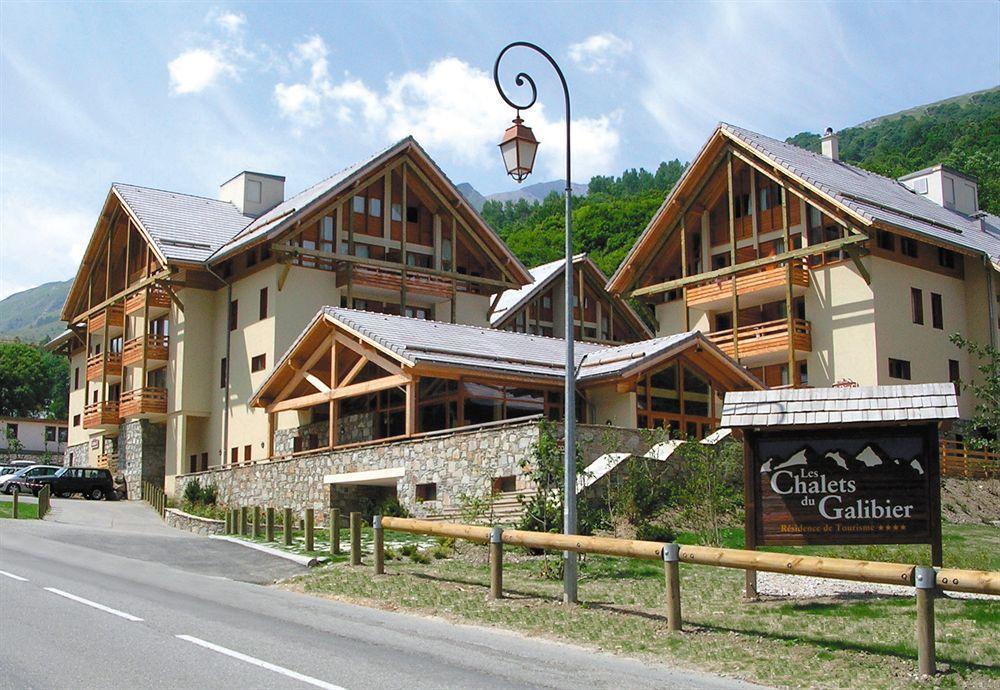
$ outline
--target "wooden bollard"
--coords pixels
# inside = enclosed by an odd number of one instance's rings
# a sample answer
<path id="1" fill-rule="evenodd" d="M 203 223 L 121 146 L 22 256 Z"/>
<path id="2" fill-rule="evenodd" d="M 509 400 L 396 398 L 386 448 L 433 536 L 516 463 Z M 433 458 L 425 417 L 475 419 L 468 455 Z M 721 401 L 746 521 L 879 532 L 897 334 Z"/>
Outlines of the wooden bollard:
<path id="1" fill-rule="evenodd" d="M 490 534 L 489 549 L 490 577 L 490 599 L 497 600 L 503 598 L 502 572 L 503 568 L 503 549 L 502 528 L 498 527 L 493 527 Z"/>
<path id="2" fill-rule="evenodd" d="M 935 627 L 934 612 L 934 599 L 936 583 L 936 571 L 931 567 L 918 565 L 915 569 L 915 585 L 917 613 L 917 624 L 916 637 L 919 671 L 922 675 L 931 676 L 936 673 L 936 660 L 934 632 Z"/>
<path id="3" fill-rule="evenodd" d="M 13 519 L 19 519 L 19 492 L 14 490 L 12 497 L 12 515 Z"/>
<path id="4" fill-rule="evenodd" d="M 275 509 L 272 507 L 267 507 L 265 520 L 266 538 L 267 542 L 273 542 L 275 533 Z"/>
<path id="5" fill-rule="evenodd" d="M 228 535 L 232 534 L 232 513 L 230 509 L 227 509 L 225 513 L 225 525 L 224 532 Z"/>
<path id="6" fill-rule="evenodd" d="M 360 565 L 362 561 L 361 556 L 361 512 L 350 512 L 350 529 L 351 551 L 351 565 L 355 566 Z"/>
<path id="7" fill-rule="evenodd" d="M 285 508 L 283 512 L 283 541 L 284 545 L 289 546 L 292 544 L 293 517 L 291 508 Z"/>
<path id="8" fill-rule="evenodd" d="M 329 525 L 330 537 L 330 551 L 331 555 L 338 555 L 340 552 L 340 510 L 337 508 L 332 508 L 330 512 L 330 521 Z"/>
<path id="9" fill-rule="evenodd" d="M 246 536 L 248 531 L 248 515 L 249 509 L 245 506 L 241 506 L 239 509 L 239 523 L 238 532 L 240 536 Z"/>
<path id="10" fill-rule="evenodd" d="M 261 510 L 259 506 L 254 506 L 253 511 L 253 522 L 252 535 L 254 539 L 259 539 L 261 535 Z"/>
<path id="11" fill-rule="evenodd" d="M 663 556 L 666 590 L 666 607 L 667 627 L 670 632 L 680 632 L 682 628 L 679 569 L 679 546 L 675 543 L 665 544 L 663 551 Z"/>
<path id="12" fill-rule="evenodd" d="M 310 507 L 305 509 L 304 526 L 305 548 L 307 552 L 312 552 L 314 549 L 314 524 L 315 518 L 314 509 Z"/>
<path id="13" fill-rule="evenodd" d="M 385 558 L 384 549 L 384 536 L 382 524 L 382 519 L 380 515 L 375 515 L 373 519 L 374 545 L 374 569 L 376 575 L 381 575 L 385 573 L 384 562 Z"/>

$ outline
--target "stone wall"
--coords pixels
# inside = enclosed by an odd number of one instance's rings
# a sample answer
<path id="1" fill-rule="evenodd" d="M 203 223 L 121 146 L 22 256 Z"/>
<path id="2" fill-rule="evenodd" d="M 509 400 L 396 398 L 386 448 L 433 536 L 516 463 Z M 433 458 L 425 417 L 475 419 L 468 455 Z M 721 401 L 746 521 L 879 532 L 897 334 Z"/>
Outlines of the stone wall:
<path id="1" fill-rule="evenodd" d="M 333 451 L 324 451 L 245 466 L 227 467 L 175 477 L 175 495 L 182 494 L 187 483 L 196 477 L 202 485 L 215 485 L 219 502 L 226 506 L 256 505 L 292 508 L 298 513 L 309 506 L 323 511 L 332 503 L 343 510 L 369 510 L 378 498 L 392 492 L 393 487 L 338 484 L 332 495 L 323 481 L 324 475 L 401 468 L 404 475 L 395 482 L 395 496 L 413 516 L 426 517 L 443 512 L 453 512 L 461 506 L 464 497 L 482 497 L 491 493 L 494 478 L 515 475 L 518 490 L 531 488 L 531 482 L 521 469 L 522 460 L 530 460 L 533 446 L 539 438 L 538 420 L 532 419 L 483 426 L 406 440 Z M 614 451 L 642 452 L 649 446 L 643 434 L 637 430 L 598 426 L 579 426 L 578 443 L 587 464 L 603 453 Z M 437 500 L 416 501 L 417 484 L 436 483 Z"/>
<path id="2" fill-rule="evenodd" d="M 315 434 L 316 440 L 315 448 L 321 448 L 329 444 L 329 422 L 324 420 L 292 428 L 276 430 L 274 434 L 274 455 L 278 457 L 294 453 L 295 438 L 305 438 Z M 371 440 L 374 422 L 374 413 L 359 413 L 341 417 L 338 421 L 338 444 L 356 443 Z"/>
<path id="3" fill-rule="evenodd" d="M 165 521 L 168 526 L 198 534 L 206 535 L 224 534 L 225 530 L 225 521 L 201 517 L 189 514 L 177 509 L 169 508 L 165 512 Z"/>
<path id="4" fill-rule="evenodd" d="M 53 452 L 47 454 L 43 451 L 36 451 L 22 450 L 18 452 L 14 452 L 4 449 L 0 451 L 0 465 L 11 463 L 17 461 L 25 461 L 37 464 L 66 465 L 66 455 Z"/>
<path id="5" fill-rule="evenodd" d="M 89 464 L 89 442 L 82 443 L 67 447 L 64 454 L 64 466 L 85 466 Z"/>
<path id="6" fill-rule="evenodd" d="M 120 425 L 119 455 L 119 470 L 123 473 L 129 499 L 140 499 L 142 482 L 150 482 L 159 486 L 163 486 L 165 476 L 166 434 L 166 425 L 162 423 L 154 423 L 144 419 L 126 421 Z"/>

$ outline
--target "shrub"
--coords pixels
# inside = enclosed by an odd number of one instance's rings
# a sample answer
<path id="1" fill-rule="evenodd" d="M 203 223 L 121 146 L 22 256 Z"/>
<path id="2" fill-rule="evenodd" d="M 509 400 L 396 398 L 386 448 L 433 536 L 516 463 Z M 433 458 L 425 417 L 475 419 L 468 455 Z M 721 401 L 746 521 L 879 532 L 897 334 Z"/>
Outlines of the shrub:
<path id="1" fill-rule="evenodd" d="M 185 503 L 192 504 L 196 504 L 202 502 L 202 489 L 198 479 L 193 479 L 186 484 L 183 496 Z"/>
<path id="2" fill-rule="evenodd" d="M 709 544 L 719 546 L 723 541 L 723 528 L 735 522 L 742 505 L 742 449 L 740 444 L 729 441 L 715 445 L 710 445 L 693 442 L 683 444 L 676 452 L 677 461 L 681 463 L 684 469 L 683 476 L 677 487 L 677 504 L 681 511 L 681 518 Z"/>
<path id="3" fill-rule="evenodd" d="M 676 540 L 676 533 L 671 529 L 665 525 L 659 524 L 646 523 L 639 525 L 635 536 L 638 540 L 658 542 L 672 542 Z"/>
<path id="4" fill-rule="evenodd" d="M 429 554 L 436 559 L 444 559 L 450 557 L 452 551 L 452 547 L 441 543 L 438 543 L 429 550 Z"/>
<path id="5" fill-rule="evenodd" d="M 201 502 L 205 505 L 215 505 L 217 501 L 217 491 L 215 485 L 207 485 L 202 489 L 201 496 Z"/>
<path id="6" fill-rule="evenodd" d="M 418 551 L 416 545 L 412 544 L 405 544 L 400 547 L 400 552 L 403 556 L 408 557 L 412 557 Z"/>
<path id="7" fill-rule="evenodd" d="M 382 498 L 375 506 L 373 510 L 373 515 L 380 515 L 384 517 L 400 517 L 404 518 L 409 517 L 409 512 L 399 502 L 395 496 Z"/>
<path id="8" fill-rule="evenodd" d="M 412 562 L 420 564 L 429 564 L 431 561 L 430 557 L 424 552 L 414 549 L 414 552 L 409 556 Z"/>

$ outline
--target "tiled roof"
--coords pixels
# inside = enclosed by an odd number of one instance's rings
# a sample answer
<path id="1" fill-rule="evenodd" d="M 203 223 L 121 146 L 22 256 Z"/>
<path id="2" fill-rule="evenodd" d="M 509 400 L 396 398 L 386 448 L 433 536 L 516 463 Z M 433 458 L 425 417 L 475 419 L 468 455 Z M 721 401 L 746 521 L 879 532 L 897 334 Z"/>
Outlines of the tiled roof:
<path id="1" fill-rule="evenodd" d="M 927 421 L 957 419 L 959 415 L 956 393 L 953 383 L 934 383 L 865 387 L 849 387 L 730 392 L 725 395 L 721 427 L 796 426 L 806 425 Z"/>
<path id="2" fill-rule="evenodd" d="M 517 289 L 508 289 L 501 294 L 490 318 L 491 324 L 495 325 L 502 321 L 509 314 L 534 297 L 562 272 L 565 262 L 563 258 L 528 269 L 532 277 L 532 282 Z M 578 254 L 574 259 L 574 263 L 583 256 Z"/>
<path id="3" fill-rule="evenodd" d="M 923 196 L 915 193 L 898 181 L 757 133 L 722 122 L 720 128 L 791 174 L 818 188 L 858 214 L 872 221 L 878 221 L 985 254 L 994 259 L 1000 258 L 1000 235 L 988 231 L 980 220 L 943 207 Z M 1000 219 L 986 214 L 987 224 L 998 227 Z"/>
<path id="4" fill-rule="evenodd" d="M 216 250 L 245 227 L 251 221 L 230 202 L 127 184 L 115 183 L 111 187 L 133 213 L 163 256 L 170 260 L 190 262 L 203 262 Z"/>

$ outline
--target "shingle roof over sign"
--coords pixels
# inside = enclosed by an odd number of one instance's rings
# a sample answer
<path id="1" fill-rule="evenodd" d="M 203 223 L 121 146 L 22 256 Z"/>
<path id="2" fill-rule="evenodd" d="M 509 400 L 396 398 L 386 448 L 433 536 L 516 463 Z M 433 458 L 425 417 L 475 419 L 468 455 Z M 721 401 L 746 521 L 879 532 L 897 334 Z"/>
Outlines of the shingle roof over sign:
<path id="1" fill-rule="evenodd" d="M 192 262 L 203 262 L 216 250 L 246 226 L 251 221 L 230 202 L 127 184 L 115 183 L 111 187 L 127 206 L 148 234 L 160 252 L 169 260 Z"/>
<path id="2" fill-rule="evenodd" d="M 722 427 L 794 426 L 824 424 L 869 424 L 916 421 L 932 421 L 960 418 L 955 390 L 953 383 L 933 383 L 866 387 L 850 387 L 731 392 L 726 393 L 721 423 Z"/>
<path id="3" fill-rule="evenodd" d="M 995 259 L 1000 257 L 1000 236 L 987 232 L 978 218 L 969 217 L 941 206 L 922 195 L 915 193 L 898 181 L 763 135 L 722 122 L 720 128 L 787 171 L 823 191 L 851 210 L 872 221 L 878 221 L 905 229 L 948 243 L 986 254 Z"/>

